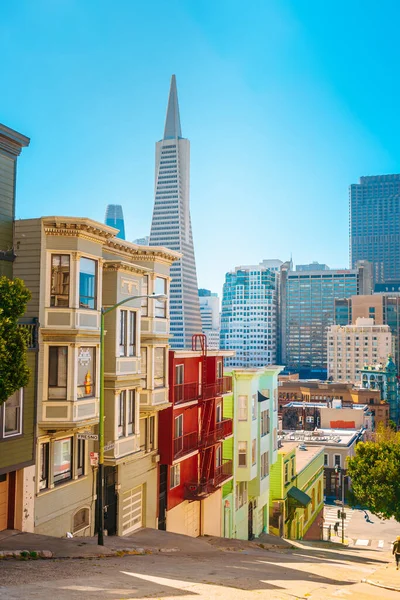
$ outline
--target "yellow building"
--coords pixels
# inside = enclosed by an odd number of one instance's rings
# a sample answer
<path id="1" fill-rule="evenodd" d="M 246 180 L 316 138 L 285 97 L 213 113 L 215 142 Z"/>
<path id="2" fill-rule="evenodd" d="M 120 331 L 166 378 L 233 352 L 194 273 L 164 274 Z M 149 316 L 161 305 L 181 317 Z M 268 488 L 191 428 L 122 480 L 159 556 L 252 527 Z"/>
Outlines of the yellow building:
<path id="1" fill-rule="evenodd" d="M 324 462 L 324 450 L 323 446 L 305 447 L 296 442 L 283 442 L 281 448 L 279 448 L 277 462 L 271 466 L 270 483 L 270 532 L 289 539 L 321 539 L 323 523 L 323 484 Z"/>

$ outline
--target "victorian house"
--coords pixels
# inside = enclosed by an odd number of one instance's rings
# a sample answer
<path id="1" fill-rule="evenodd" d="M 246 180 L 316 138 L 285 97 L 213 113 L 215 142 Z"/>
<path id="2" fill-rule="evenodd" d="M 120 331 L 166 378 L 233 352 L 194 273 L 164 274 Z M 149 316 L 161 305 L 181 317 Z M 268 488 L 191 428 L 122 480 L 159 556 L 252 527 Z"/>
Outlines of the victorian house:
<path id="1" fill-rule="evenodd" d="M 14 274 L 24 280 L 32 294 L 27 313 L 28 318 L 38 319 L 40 323 L 38 366 L 34 529 L 36 533 L 63 536 L 68 532 L 78 535 L 93 535 L 96 528 L 95 520 L 100 380 L 100 309 L 110 307 L 131 296 L 145 296 L 129 301 L 106 315 L 105 322 L 104 380 L 105 384 L 105 464 L 106 498 L 105 526 L 109 534 L 127 534 L 142 526 L 157 527 L 158 453 L 158 412 L 169 406 L 167 360 L 169 329 L 169 304 L 147 297 L 156 292 L 168 295 L 170 265 L 181 255 L 167 249 L 137 246 L 116 237 L 118 230 L 86 218 L 45 217 L 18 221 L 15 225 L 16 256 Z"/>

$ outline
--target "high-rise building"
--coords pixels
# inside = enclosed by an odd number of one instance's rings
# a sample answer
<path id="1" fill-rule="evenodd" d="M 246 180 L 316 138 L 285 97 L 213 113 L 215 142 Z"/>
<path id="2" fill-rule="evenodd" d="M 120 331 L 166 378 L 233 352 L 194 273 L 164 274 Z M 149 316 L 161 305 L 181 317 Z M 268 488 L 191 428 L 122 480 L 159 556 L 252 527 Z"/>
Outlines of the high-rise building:
<path id="1" fill-rule="evenodd" d="M 218 350 L 220 346 L 220 302 L 217 294 L 205 289 L 199 289 L 198 294 L 199 292 L 200 311 L 202 323 L 202 330 L 207 339 L 207 347 L 212 350 Z"/>
<path id="2" fill-rule="evenodd" d="M 133 244 L 134 243 L 138 245 L 143 245 L 148 246 L 149 244 L 149 236 L 144 236 L 144 237 L 133 240 Z"/>
<path id="3" fill-rule="evenodd" d="M 392 350 L 392 336 L 388 325 L 376 325 L 373 318 L 358 317 L 354 325 L 345 326 L 335 325 L 328 327 L 327 338 L 328 366 L 328 377 L 335 381 L 343 381 L 353 383 L 361 381 L 360 370 L 367 364 L 385 363 Z"/>
<path id="4" fill-rule="evenodd" d="M 308 264 L 302 264 L 296 265 L 296 271 L 322 271 L 329 270 L 329 268 L 326 264 L 320 263 L 316 262 L 318 261 L 313 261 L 312 263 Z"/>
<path id="5" fill-rule="evenodd" d="M 359 184 L 352 184 L 349 189 L 350 211 L 350 263 L 353 269 L 358 260 L 367 260 L 373 264 L 373 277 L 375 283 L 400 280 L 400 174 L 361 177 Z"/>
<path id="6" fill-rule="evenodd" d="M 399 402 L 399 389 L 397 377 L 397 369 L 390 355 L 386 363 L 386 364 L 373 365 L 365 366 L 361 371 L 362 387 L 369 389 L 379 389 L 383 399 L 389 403 L 389 415 L 391 420 L 398 424 L 400 411 Z"/>
<path id="7" fill-rule="evenodd" d="M 281 341 L 281 360 L 288 368 L 300 370 L 303 377 L 312 376 L 312 370 L 321 371 L 321 376 L 326 376 L 327 360 L 326 337 L 328 327 L 334 323 L 335 305 L 335 298 L 347 298 L 354 295 L 371 293 L 371 265 L 366 261 L 362 261 L 357 268 L 351 270 L 345 269 L 340 270 L 290 271 L 285 263 L 281 268 L 280 290 L 281 306 L 280 311 L 281 325 L 280 329 Z"/>
<path id="8" fill-rule="evenodd" d="M 239 266 L 233 271 L 226 274 L 223 290 L 221 321 L 221 348 L 235 351 L 235 356 L 226 360 L 227 366 L 244 367 L 261 367 L 276 363 L 277 355 L 277 344 L 278 274 L 261 265 L 251 266 Z"/>
<path id="9" fill-rule="evenodd" d="M 172 75 L 163 139 L 156 143 L 155 198 L 150 237 L 150 246 L 163 246 L 181 252 L 183 257 L 171 267 L 170 304 L 171 332 L 172 338 L 169 343 L 173 349 L 181 349 L 191 347 L 193 334 L 200 333 L 202 329 L 199 304 L 196 268 L 189 206 L 190 174 L 190 141 L 182 137 L 175 75 Z"/>
<path id="10" fill-rule="evenodd" d="M 121 205 L 109 204 L 107 207 L 105 217 L 105 224 L 112 227 L 119 229 L 119 233 L 115 237 L 125 240 L 125 230 L 123 212 Z"/>
<path id="11" fill-rule="evenodd" d="M 335 299 L 335 324 L 344 326 L 355 323 L 358 318 L 373 318 L 376 325 L 389 325 L 392 336 L 392 351 L 396 365 L 400 365 L 400 294 L 396 293 L 381 293 L 383 294 L 363 295 L 359 295 L 344 299 Z"/>

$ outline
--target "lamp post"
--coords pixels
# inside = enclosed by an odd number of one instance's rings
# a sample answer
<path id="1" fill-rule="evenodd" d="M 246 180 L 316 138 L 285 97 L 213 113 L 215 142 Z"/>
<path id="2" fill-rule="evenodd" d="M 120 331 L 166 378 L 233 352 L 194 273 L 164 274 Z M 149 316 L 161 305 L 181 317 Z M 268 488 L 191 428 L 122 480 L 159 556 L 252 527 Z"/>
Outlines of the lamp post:
<path id="1" fill-rule="evenodd" d="M 99 407 L 99 451 L 98 474 L 98 544 L 104 546 L 104 336 L 105 332 L 104 327 L 104 319 L 105 315 L 130 301 L 144 298 L 160 300 L 166 301 L 168 297 L 164 294 L 152 294 L 150 295 L 143 295 L 131 296 L 110 307 L 101 307 L 100 347 L 100 384 Z"/>
<path id="2" fill-rule="evenodd" d="M 344 470 L 339 466 L 335 466 L 335 473 L 338 474 L 341 479 L 342 504 L 342 509 L 341 507 L 340 515 L 342 523 L 342 544 L 344 544 L 344 529 L 345 511 L 344 513 L 345 505 L 345 499 L 344 480 L 345 476 L 344 474 Z"/>

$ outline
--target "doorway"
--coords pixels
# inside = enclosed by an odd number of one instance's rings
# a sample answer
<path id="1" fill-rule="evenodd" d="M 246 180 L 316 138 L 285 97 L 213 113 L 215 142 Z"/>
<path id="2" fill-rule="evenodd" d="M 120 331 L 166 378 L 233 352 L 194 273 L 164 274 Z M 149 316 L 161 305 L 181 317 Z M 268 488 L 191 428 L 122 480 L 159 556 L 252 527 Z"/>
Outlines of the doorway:
<path id="1" fill-rule="evenodd" d="M 254 539 L 253 528 L 253 504 L 251 501 L 248 506 L 248 540 L 252 540 Z"/>
<path id="2" fill-rule="evenodd" d="M 166 518 L 167 496 L 167 480 L 168 466 L 161 463 L 159 473 L 159 505 L 158 528 L 160 530 L 166 530 Z"/>

